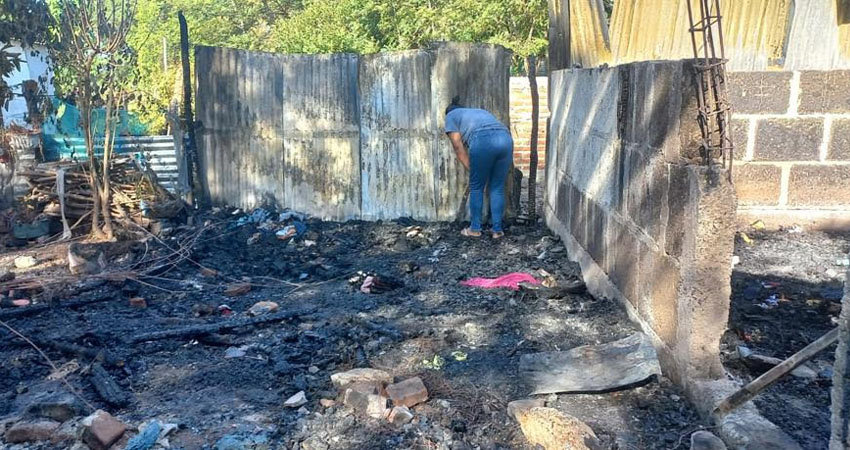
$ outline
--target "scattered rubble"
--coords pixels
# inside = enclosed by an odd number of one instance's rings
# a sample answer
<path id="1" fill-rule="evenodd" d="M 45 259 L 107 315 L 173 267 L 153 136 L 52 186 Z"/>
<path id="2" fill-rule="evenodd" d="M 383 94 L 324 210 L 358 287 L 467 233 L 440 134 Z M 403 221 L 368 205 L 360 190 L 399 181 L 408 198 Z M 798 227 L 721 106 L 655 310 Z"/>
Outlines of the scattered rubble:
<path id="1" fill-rule="evenodd" d="M 377 385 L 381 386 L 392 383 L 393 379 L 389 373 L 381 370 L 369 368 L 357 368 L 342 372 L 331 374 L 331 381 L 334 387 L 341 390 L 354 383 Z"/>
<path id="2" fill-rule="evenodd" d="M 14 296 L 34 298 L 27 315 L 13 316 L 8 323 L 34 339 L 63 370 L 56 375 L 79 389 L 87 402 L 110 413 L 130 431 L 120 433 L 112 448 L 148 447 L 155 434 L 154 420 L 182 424 L 164 440 L 165 424 L 152 448 L 252 448 L 273 445 L 302 449 L 389 448 L 523 448 L 528 444 L 506 412 L 507 399 L 519 398 L 528 392 L 516 375 L 517 362 L 524 355 L 622 339 L 636 331 L 615 302 L 593 298 L 577 289 L 555 295 L 519 290 L 473 290 L 456 282 L 489 273 L 533 273 L 548 291 L 581 284 L 576 267 L 559 255 L 538 259 L 535 247 L 547 235 L 538 229 L 516 231 L 500 242 L 474 242 L 459 238 L 451 224 L 325 223 L 309 218 L 303 234 L 280 242 L 274 232 L 299 218 L 257 213 L 258 222 L 237 223 L 246 214 L 221 210 L 215 217 L 200 219 L 206 228 L 202 235 L 176 229 L 164 242 L 192 259 L 167 259 L 167 264 L 144 266 L 145 261 L 170 253 L 148 253 L 159 241 L 152 239 L 133 251 L 115 245 L 85 249 L 103 251 L 107 267 L 97 274 L 76 277 L 56 295 L 52 307 L 41 292 L 25 288 Z M 672 399 L 678 392 L 663 378 L 657 383 L 616 394 L 555 395 L 546 404 L 590 423 L 607 446 L 627 433 L 637 444 L 633 448 L 672 447 L 664 434 L 682 435 L 700 421 L 686 404 Z M 27 392 L 43 389 L 34 382 L 51 374 L 30 346 L 2 333 L 13 344 L 0 347 L 0 416 L 23 414 Z M 82 446 L 76 433 L 86 427 L 80 424 L 81 409 L 54 432 L 63 449 Z M 158 268 L 144 284 L 129 276 L 118 277 L 117 268 L 133 267 L 141 261 L 144 267 Z M 68 244 L 50 244 L 39 260 L 64 260 Z M 522 251 L 502 258 L 491 258 L 495 245 Z M 366 276 L 378 276 L 377 291 L 360 292 Z M 234 296 L 224 295 L 229 286 L 248 285 L 251 289 Z M 39 264 L 59 273 L 68 273 L 66 264 Z M 399 281 L 390 290 L 380 290 L 383 280 Z M 128 306 L 134 298 L 144 299 L 146 308 Z M 260 233 L 256 245 L 247 246 L 248 237 Z M 352 284 L 347 281 L 363 271 L 363 278 Z M 615 411 L 600 418 L 595 411 Z"/>
<path id="3" fill-rule="evenodd" d="M 745 230 L 758 244 L 751 246 L 738 241 L 735 252 L 741 263 L 734 268 L 732 278 L 732 295 L 728 331 L 721 342 L 721 353 L 724 365 L 734 379 L 745 385 L 772 367 L 775 360 L 762 360 L 760 364 L 746 357 L 747 351 L 770 358 L 785 359 L 833 329 L 832 319 L 840 312 L 840 302 L 843 292 L 844 269 L 826 273 L 850 252 L 850 234 L 844 231 L 819 232 L 793 227 L 782 230 Z M 831 370 L 833 351 L 825 351 L 794 371 L 791 376 L 786 376 L 754 398 L 753 403 L 766 418 L 788 433 L 806 450 L 821 449 L 829 439 Z M 772 297 L 778 300 L 774 307 L 763 300 Z"/>

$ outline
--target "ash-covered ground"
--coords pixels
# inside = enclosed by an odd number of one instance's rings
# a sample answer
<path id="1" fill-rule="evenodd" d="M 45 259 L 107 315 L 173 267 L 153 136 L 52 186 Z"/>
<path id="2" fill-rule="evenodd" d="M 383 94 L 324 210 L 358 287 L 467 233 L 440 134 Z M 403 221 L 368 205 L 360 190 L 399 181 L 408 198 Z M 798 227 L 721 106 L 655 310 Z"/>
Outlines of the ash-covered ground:
<path id="1" fill-rule="evenodd" d="M 308 220 L 298 236 L 285 241 L 256 223 L 237 224 L 245 216 L 224 211 L 210 218 L 185 259 L 142 277 L 84 282 L 50 290 L 53 306 L 35 314 L 8 316 L 12 308 L 0 310 L 3 321 L 37 343 L 60 370 L 58 374 L 31 345 L 5 331 L 0 333 L 0 427 L 8 429 L 26 413 L 27 405 L 47 392 L 66 392 L 72 385 L 91 406 L 79 405 L 79 415 L 63 424 L 66 441 L 3 445 L 13 449 L 70 448 L 76 444 L 73 425 L 93 407 L 106 410 L 129 426 L 131 437 L 136 428 L 151 420 L 179 425 L 168 437 L 170 448 L 375 449 L 530 449 L 517 423 L 505 413 L 508 401 L 525 398 L 530 391 L 517 368 L 521 354 L 616 341 L 637 331 L 616 303 L 584 294 L 540 295 L 532 291 L 486 290 L 462 286 L 459 282 L 473 276 L 492 277 L 515 271 L 536 274 L 542 268 L 564 285 L 580 278 L 577 267 L 569 262 L 562 243 L 540 226 L 513 226 L 504 240 L 463 238 L 456 224 L 329 222 Z M 705 426 L 675 387 L 662 377 L 639 387 L 603 394 L 566 394 L 546 396 L 546 403 L 590 424 L 607 449 L 687 448 L 689 433 Z M 414 421 L 401 427 L 359 414 L 340 404 L 329 375 L 356 367 L 383 369 L 399 380 L 419 375 L 429 391 L 429 400 L 412 408 Z M 259 301 L 274 301 L 288 318 L 209 333 L 144 341 L 137 338 L 149 333 L 249 320 L 249 309 Z M 64 259 L 67 243 L 9 252 L 0 261 L 9 268 L 17 255 L 34 254 L 39 264 L 30 269 L 48 280 L 68 276 Z M 126 398 L 124 407 L 109 403 L 92 382 L 101 366 Z M 110 263 L 149 259 L 152 245 L 128 245 L 111 255 Z M 360 272 L 378 275 L 391 289 L 380 293 L 361 293 L 359 283 L 348 282 Z M 283 401 L 303 390 L 308 402 L 300 408 L 286 408 Z M 230 297 L 224 292 L 238 283 L 250 283 L 251 291 Z M 131 306 L 130 298 L 143 298 L 145 307 Z M 177 251 L 178 240 L 164 240 Z M 819 330 L 804 330 L 813 338 Z"/>

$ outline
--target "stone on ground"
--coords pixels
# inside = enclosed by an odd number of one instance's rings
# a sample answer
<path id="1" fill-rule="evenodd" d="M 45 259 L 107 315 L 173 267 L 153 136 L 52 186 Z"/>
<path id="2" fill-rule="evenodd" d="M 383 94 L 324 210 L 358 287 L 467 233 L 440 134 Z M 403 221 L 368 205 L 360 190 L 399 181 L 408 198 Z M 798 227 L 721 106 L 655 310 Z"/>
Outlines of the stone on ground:
<path id="1" fill-rule="evenodd" d="M 105 411 L 101 410 L 97 411 L 84 419 L 82 423 L 84 427 L 83 434 L 83 441 L 94 450 L 105 450 L 121 438 L 126 430 L 126 426 L 121 422 Z"/>
<path id="2" fill-rule="evenodd" d="M 350 384 L 358 382 L 387 384 L 392 383 L 392 376 L 386 372 L 381 370 L 369 368 L 358 368 L 344 372 L 336 373 L 331 375 L 331 380 L 335 388 L 342 390 Z"/>
<path id="3" fill-rule="evenodd" d="M 255 304 L 249 309 L 248 313 L 253 316 L 261 315 L 274 312 L 278 310 L 279 306 L 276 302 L 268 301 L 262 301 Z"/>
<path id="4" fill-rule="evenodd" d="M 386 397 L 376 394 L 365 393 L 351 388 L 346 388 L 343 398 L 343 404 L 353 409 L 355 412 L 364 413 L 369 416 L 378 419 L 386 417 L 387 411 L 387 404 L 388 400 Z"/>
<path id="5" fill-rule="evenodd" d="M 307 403 L 306 395 L 304 391 L 300 391 L 290 397 L 284 402 L 284 406 L 291 408 L 297 408 L 302 406 Z"/>
<path id="6" fill-rule="evenodd" d="M 535 407 L 543 407 L 545 404 L 544 399 L 540 398 L 532 398 L 530 399 L 522 399 L 509 402 L 507 406 L 507 415 L 518 421 L 519 419 L 519 414 Z"/>
<path id="7" fill-rule="evenodd" d="M 724 442 L 718 437 L 712 433 L 704 430 L 694 432 L 691 436 L 690 450 L 726 450 L 727 448 Z"/>
<path id="8" fill-rule="evenodd" d="M 6 431 L 4 438 L 7 443 L 18 443 L 42 441 L 48 440 L 52 437 L 53 433 L 60 425 L 58 422 L 46 419 L 36 419 L 38 420 L 25 421 L 19 422 L 15 424 Z"/>
<path id="9" fill-rule="evenodd" d="M 392 384 L 386 387 L 386 391 L 389 397 L 393 402 L 394 405 L 398 405 L 410 407 L 428 400 L 428 393 L 427 389 L 422 381 L 419 377 L 414 377 L 398 383 Z"/>
<path id="10" fill-rule="evenodd" d="M 403 425 L 408 423 L 412 420 L 414 416 L 407 406 L 396 406 L 392 408 L 389 414 L 388 421 L 395 425 Z"/>
<path id="11" fill-rule="evenodd" d="M 535 407 L 528 410 L 519 412 L 518 418 L 523 434 L 533 446 L 539 445 L 545 450 L 562 450 L 566 448 L 574 450 L 592 450 L 600 448 L 600 442 L 591 428 L 583 422 L 569 415 L 555 409 L 546 407 Z"/>
<path id="12" fill-rule="evenodd" d="M 49 418 L 61 422 L 63 422 L 76 416 L 83 410 L 77 398 L 73 394 L 63 391 L 48 392 L 39 393 L 26 408 L 26 413 L 35 416 Z"/>

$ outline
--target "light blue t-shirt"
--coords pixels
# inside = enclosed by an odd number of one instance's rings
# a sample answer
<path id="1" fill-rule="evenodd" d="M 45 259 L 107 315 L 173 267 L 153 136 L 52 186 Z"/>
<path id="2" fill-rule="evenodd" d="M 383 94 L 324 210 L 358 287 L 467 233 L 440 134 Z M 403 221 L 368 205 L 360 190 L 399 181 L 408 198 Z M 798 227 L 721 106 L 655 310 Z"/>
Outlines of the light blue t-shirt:
<path id="1" fill-rule="evenodd" d="M 463 108 L 458 108 L 453 110 L 446 115 L 445 126 L 446 133 L 455 132 L 460 132 L 463 142 L 467 143 L 472 134 L 478 131 L 494 129 L 500 129 L 508 131 L 507 127 L 489 112 L 483 109 Z"/>

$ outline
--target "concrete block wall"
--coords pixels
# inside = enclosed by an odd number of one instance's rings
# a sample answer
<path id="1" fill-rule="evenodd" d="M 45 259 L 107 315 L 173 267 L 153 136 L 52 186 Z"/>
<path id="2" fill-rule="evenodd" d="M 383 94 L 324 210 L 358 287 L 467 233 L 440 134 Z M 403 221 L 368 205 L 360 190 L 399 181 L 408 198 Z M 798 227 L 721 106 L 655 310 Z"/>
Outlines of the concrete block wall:
<path id="1" fill-rule="evenodd" d="M 739 196 L 741 212 L 746 216 L 760 217 L 777 222 L 809 222 L 823 219 L 850 222 L 850 70 L 828 71 L 760 72 L 729 72 L 729 94 L 733 109 L 732 134 L 736 149 L 733 177 Z"/>
<path id="2" fill-rule="evenodd" d="M 515 167 L 521 170 L 527 178 L 530 165 L 530 143 L 532 119 L 532 107 L 531 96 L 528 77 L 510 77 L 510 104 L 511 130 L 514 141 L 514 161 Z M 538 164 L 539 174 L 545 167 L 545 159 L 547 119 L 549 115 L 548 100 L 548 77 L 537 77 L 538 90 L 540 101 L 540 111 L 538 123 Z"/>
<path id="3" fill-rule="evenodd" d="M 723 374 L 719 356 L 719 341 L 728 319 L 736 202 L 734 189 L 722 169 L 708 169 L 699 163 L 698 152 L 699 133 L 695 119 L 694 72 L 688 61 L 666 61 L 636 63 L 610 68 L 558 70 L 550 74 L 550 120 L 548 156 L 546 166 L 545 216 L 548 226 L 564 239 L 571 257 L 580 263 L 589 288 L 595 295 L 619 299 L 635 322 L 654 340 L 665 374 L 686 387 L 693 380 L 718 378 Z"/>

